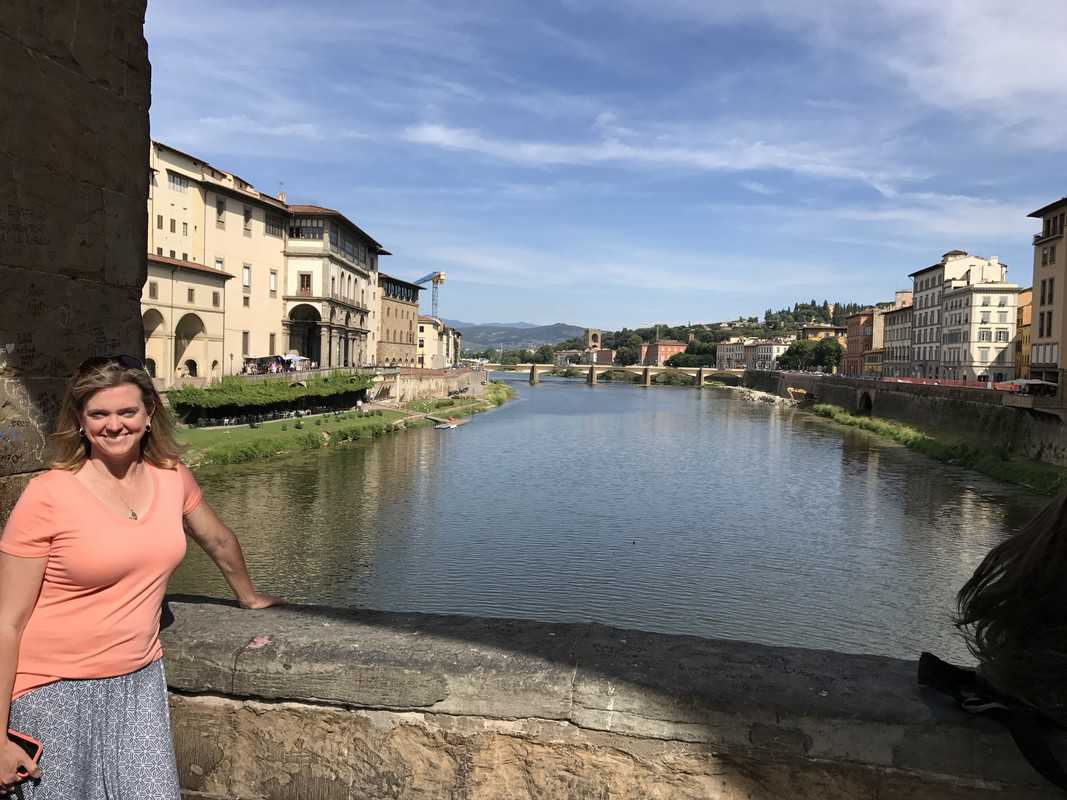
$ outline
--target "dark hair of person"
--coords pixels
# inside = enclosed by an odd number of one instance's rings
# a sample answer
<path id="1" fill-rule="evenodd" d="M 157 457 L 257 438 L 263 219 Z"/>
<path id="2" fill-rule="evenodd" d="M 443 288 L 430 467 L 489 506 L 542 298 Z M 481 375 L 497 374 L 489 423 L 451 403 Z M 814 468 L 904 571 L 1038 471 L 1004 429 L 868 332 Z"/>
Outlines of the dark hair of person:
<path id="1" fill-rule="evenodd" d="M 91 363 L 78 369 L 68 382 L 51 437 L 52 456 L 50 466 L 55 469 L 77 471 L 90 455 L 91 446 L 81 432 L 80 416 L 89 398 L 98 391 L 126 384 L 136 385 L 141 391 L 142 401 L 151 417 L 151 430 L 146 430 L 141 440 L 142 458 L 157 467 L 167 469 L 176 468 L 180 457 L 180 448 L 174 437 L 174 422 L 147 372 L 142 368 L 126 366 L 117 360 L 108 360 L 104 363 Z"/>
<path id="2" fill-rule="evenodd" d="M 997 690 L 1039 707 L 1061 720 L 1067 713 L 1067 561 L 1067 495 L 1066 491 L 1051 502 L 1023 528 L 990 551 L 958 594 L 955 623 L 962 631 L 972 654 L 980 661 L 980 674 Z"/>

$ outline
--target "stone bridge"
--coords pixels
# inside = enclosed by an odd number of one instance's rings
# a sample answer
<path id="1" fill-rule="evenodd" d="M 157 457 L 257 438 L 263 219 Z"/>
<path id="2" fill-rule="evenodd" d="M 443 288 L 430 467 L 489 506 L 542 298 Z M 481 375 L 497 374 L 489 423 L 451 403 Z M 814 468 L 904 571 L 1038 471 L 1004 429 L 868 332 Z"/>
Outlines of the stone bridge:
<path id="1" fill-rule="evenodd" d="M 662 367 L 639 365 L 620 366 L 616 365 L 574 365 L 567 367 L 559 367 L 552 364 L 541 364 L 525 363 L 512 365 L 487 364 L 485 368 L 491 371 L 498 370 L 528 372 L 530 384 L 540 383 L 540 374 L 563 369 L 573 369 L 585 371 L 587 383 L 594 385 L 598 383 L 598 376 L 606 372 L 626 372 L 641 377 L 643 386 L 651 386 L 653 376 L 665 373 L 683 373 L 693 378 L 695 385 L 702 386 L 708 380 L 716 380 L 733 385 L 740 385 L 745 370 L 721 370 L 711 367 L 687 368 Z"/>
<path id="2" fill-rule="evenodd" d="M 294 606 L 250 613 L 195 597 L 171 602 L 175 621 L 163 635 L 179 769 L 186 800 L 277 800 L 365 798 L 494 800 L 957 800 L 1001 797 L 1022 800 L 1062 797 L 1026 764 L 1004 728 L 961 711 L 948 699 L 916 686 L 914 661 L 617 629 L 597 624 L 574 624 Z"/>

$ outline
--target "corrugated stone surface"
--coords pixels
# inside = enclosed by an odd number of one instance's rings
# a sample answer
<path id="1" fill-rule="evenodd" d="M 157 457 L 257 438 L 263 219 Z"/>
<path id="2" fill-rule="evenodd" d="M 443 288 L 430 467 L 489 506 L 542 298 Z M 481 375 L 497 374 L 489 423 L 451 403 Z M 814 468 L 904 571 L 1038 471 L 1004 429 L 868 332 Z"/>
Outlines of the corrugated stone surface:
<path id="1" fill-rule="evenodd" d="M 914 798 L 1058 798 L 1024 762 L 1002 728 L 964 714 L 940 698 L 915 687 L 915 663 L 883 658 L 628 631 L 600 626 L 296 607 L 250 612 L 212 603 L 174 602 L 175 623 L 164 632 L 168 678 L 173 691 L 174 726 L 183 785 L 191 797 L 220 798 L 542 798 Z"/>
<path id="2" fill-rule="evenodd" d="M 78 363 L 90 354 L 143 351 L 139 296 L 145 278 L 148 115 L 150 74 L 143 28 L 145 0 L 103 0 L 89 4 L 71 0 L 36 0 L 11 4 L 0 19 L 0 53 L 4 122 L 0 127 L 0 283 L 5 289 L 0 295 L 0 517 L 5 517 L 26 479 L 16 477 L 43 467 L 46 440 L 65 380 Z"/>

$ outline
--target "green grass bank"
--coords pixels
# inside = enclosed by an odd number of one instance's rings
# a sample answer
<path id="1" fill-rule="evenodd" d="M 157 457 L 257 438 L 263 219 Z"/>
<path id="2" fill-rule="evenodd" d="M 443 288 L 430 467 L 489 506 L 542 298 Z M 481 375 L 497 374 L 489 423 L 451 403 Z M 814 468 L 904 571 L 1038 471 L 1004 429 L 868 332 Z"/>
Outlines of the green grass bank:
<path id="1" fill-rule="evenodd" d="M 178 441 L 188 448 L 184 459 L 190 466 L 235 464 L 305 450 L 339 446 L 366 439 L 371 439 L 401 430 L 433 424 L 424 415 L 464 417 L 502 405 L 515 394 L 515 390 L 501 383 L 493 382 L 487 385 L 484 398 L 416 401 L 405 410 L 377 410 L 361 415 L 353 411 L 309 417 L 265 422 L 254 427 L 245 425 L 222 428 L 179 428 Z"/>
<path id="2" fill-rule="evenodd" d="M 1048 464 L 1027 460 L 1013 459 L 1005 452 L 946 437 L 897 422 L 876 417 L 854 415 L 837 406 L 826 404 L 815 404 L 810 409 L 813 413 L 842 425 L 861 429 L 890 439 L 936 460 L 977 471 L 992 478 L 1023 487 L 1039 494 L 1052 495 L 1067 486 L 1067 470 Z"/>

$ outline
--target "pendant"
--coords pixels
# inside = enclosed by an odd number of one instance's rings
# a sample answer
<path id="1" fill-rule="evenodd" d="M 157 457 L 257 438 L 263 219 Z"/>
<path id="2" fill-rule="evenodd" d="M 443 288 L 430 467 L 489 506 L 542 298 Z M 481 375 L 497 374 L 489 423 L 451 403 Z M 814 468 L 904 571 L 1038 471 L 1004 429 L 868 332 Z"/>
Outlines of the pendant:
<path id="1" fill-rule="evenodd" d="M 138 518 L 137 512 L 131 509 L 129 512 L 129 518 L 132 520 L 137 520 Z"/>

